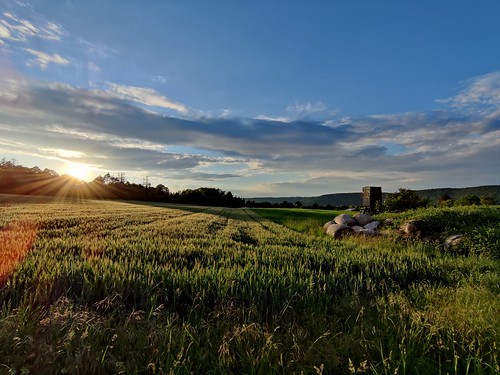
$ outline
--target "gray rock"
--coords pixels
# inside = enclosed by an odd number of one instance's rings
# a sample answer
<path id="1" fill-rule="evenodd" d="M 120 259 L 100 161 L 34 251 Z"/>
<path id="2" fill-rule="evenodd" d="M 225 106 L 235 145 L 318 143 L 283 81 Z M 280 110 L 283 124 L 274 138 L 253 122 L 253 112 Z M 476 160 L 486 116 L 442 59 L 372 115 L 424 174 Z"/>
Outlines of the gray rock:
<path id="1" fill-rule="evenodd" d="M 452 235 L 446 238 L 444 242 L 444 246 L 446 249 L 450 249 L 458 247 L 463 241 L 464 240 L 464 236 L 461 234 L 455 234 L 457 235 Z"/>
<path id="2" fill-rule="evenodd" d="M 363 227 L 358 225 L 355 225 L 351 227 L 355 233 L 357 233 L 364 229 Z"/>
<path id="3" fill-rule="evenodd" d="M 359 213 L 355 215 L 354 218 L 360 226 L 364 227 L 364 226 L 373 221 L 373 219 L 370 215 Z"/>
<path id="4" fill-rule="evenodd" d="M 364 229 L 368 230 L 372 230 L 374 231 L 380 226 L 380 222 L 376 221 L 372 221 L 364 226 Z"/>
<path id="5" fill-rule="evenodd" d="M 346 235 L 354 233 L 354 230 L 350 227 L 344 224 L 331 224 L 327 229 L 327 234 L 335 238 L 339 239 L 345 236 Z"/>
<path id="6" fill-rule="evenodd" d="M 375 230 L 369 229 L 364 229 L 364 228 L 358 232 L 361 235 L 370 236 L 374 236 L 378 234 L 379 233 Z"/>
<path id="7" fill-rule="evenodd" d="M 343 224 L 348 226 L 352 226 L 357 224 L 356 220 L 350 215 L 346 214 L 342 214 L 337 216 L 336 216 L 334 220 L 337 224 Z"/>
<path id="8" fill-rule="evenodd" d="M 423 234 L 424 229 L 423 226 L 423 221 L 419 220 L 410 220 L 406 222 L 401 226 L 401 230 L 407 235 L 411 237 L 421 237 Z"/>

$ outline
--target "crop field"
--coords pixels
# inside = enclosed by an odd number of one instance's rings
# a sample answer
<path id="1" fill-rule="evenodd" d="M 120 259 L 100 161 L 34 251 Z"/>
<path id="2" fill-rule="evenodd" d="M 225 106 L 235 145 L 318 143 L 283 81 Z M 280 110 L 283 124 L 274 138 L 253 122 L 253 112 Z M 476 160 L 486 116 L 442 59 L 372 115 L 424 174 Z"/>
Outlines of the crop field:
<path id="1" fill-rule="evenodd" d="M 256 208 L 252 210 L 260 216 L 299 232 L 316 235 L 323 233 L 322 227 L 326 222 L 331 220 L 336 216 L 343 213 L 354 214 L 350 211 L 342 211 L 301 209 L 299 208 Z"/>
<path id="2" fill-rule="evenodd" d="M 341 241 L 280 225 L 262 217 L 258 210 L 138 204 L 101 201 L 61 201 L 45 199 L 0 198 L 0 374 L 294 374 L 499 374 L 500 316 L 500 265 L 495 251 L 486 251 L 496 245 L 500 212 L 498 207 L 474 210 L 474 215 L 489 219 L 487 228 L 477 234 L 482 250 L 465 254 L 449 254 L 431 243 L 412 241 Z"/>

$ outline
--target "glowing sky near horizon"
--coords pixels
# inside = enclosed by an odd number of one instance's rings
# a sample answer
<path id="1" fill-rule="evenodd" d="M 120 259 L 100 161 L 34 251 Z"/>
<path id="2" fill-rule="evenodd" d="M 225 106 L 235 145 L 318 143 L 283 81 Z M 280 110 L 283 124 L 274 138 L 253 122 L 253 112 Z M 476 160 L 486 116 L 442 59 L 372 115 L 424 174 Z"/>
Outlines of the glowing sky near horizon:
<path id="1" fill-rule="evenodd" d="M 54 1 L 44 0 L 24 1 L 4 0 L 0 5 L 0 158 L 14 159 L 25 166 L 38 166 L 91 179 L 106 173 L 124 173 L 128 180 L 141 183 L 147 176 L 152 185 L 163 183 L 173 191 L 204 186 L 217 187 L 243 197 L 264 196 L 307 196 L 360 190 L 364 185 L 377 185 L 390 192 L 402 187 L 417 189 L 500 184 L 500 1 L 439 1 L 258 1 L 254 2 L 202 1 Z"/>

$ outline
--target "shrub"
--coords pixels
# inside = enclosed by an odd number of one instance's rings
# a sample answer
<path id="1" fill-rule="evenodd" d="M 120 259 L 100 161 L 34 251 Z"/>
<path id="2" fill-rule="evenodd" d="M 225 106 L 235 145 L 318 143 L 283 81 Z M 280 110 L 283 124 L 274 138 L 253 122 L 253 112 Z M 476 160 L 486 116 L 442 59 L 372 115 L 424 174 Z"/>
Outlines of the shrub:
<path id="1" fill-rule="evenodd" d="M 454 201 L 451 196 L 445 193 L 439 198 L 438 205 L 440 207 L 451 207 L 454 205 Z"/>
<path id="2" fill-rule="evenodd" d="M 480 203 L 483 205 L 495 205 L 496 203 L 496 201 L 494 197 L 490 196 L 482 196 L 480 199 Z"/>
<path id="3" fill-rule="evenodd" d="M 427 207 L 430 202 L 428 199 L 422 199 L 418 196 L 416 192 L 410 189 L 399 188 L 398 192 L 388 194 L 384 202 L 382 207 L 384 211 L 393 212 L 402 212 L 407 210 L 416 209 L 422 207 Z"/>
<path id="4" fill-rule="evenodd" d="M 472 205 L 480 205 L 481 201 L 479 197 L 477 195 L 473 195 L 469 194 L 462 197 L 457 201 L 457 205 L 463 206 Z"/>

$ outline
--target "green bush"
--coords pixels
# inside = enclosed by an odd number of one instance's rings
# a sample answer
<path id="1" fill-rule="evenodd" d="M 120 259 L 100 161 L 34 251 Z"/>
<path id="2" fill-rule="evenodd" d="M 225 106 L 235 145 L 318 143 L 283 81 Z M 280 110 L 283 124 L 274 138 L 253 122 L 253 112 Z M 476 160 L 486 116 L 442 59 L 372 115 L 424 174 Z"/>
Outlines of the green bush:
<path id="1" fill-rule="evenodd" d="M 496 201 L 494 197 L 490 196 L 482 196 L 480 199 L 481 206 L 482 205 L 495 205 L 496 203 Z"/>
<path id="2" fill-rule="evenodd" d="M 462 197 L 457 201 L 457 205 L 461 206 L 474 205 L 479 205 L 481 204 L 481 200 L 480 199 L 477 195 L 473 195 L 469 194 Z"/>
<path id="3" fill-rule="evenodd" d="M 427 207 L 431 202 L 427 199 L 422 199 L 418 196 L 416 192 L 410 189 L 403 188 L 399 188 L 398 192 L 392 193 L 387 195 L 382 207 L 383 211 L 394 212 L 401 212 L 422 207 Z"/>

